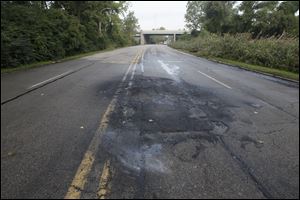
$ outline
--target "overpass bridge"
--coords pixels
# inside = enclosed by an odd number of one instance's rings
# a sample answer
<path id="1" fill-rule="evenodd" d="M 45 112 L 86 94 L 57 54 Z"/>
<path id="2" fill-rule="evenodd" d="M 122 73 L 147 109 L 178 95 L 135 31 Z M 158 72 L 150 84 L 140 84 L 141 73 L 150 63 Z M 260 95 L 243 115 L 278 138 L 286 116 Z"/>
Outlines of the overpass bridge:
<path id="1" fill-rule="evenodd" d="M 190 34 L 190 32 L 181 30 L 142 30 L 140 33 L 135 35 L 135 36 L 136 39 L 140 39 L 140 43 L 141 45 L 145 44 L 149 41 L 149 37 L 153 35 L 159 35 L 172 36 L 174 41 L 176 41 L 176 37 L 177 35 L 181 35 L 185 33 Z"/>

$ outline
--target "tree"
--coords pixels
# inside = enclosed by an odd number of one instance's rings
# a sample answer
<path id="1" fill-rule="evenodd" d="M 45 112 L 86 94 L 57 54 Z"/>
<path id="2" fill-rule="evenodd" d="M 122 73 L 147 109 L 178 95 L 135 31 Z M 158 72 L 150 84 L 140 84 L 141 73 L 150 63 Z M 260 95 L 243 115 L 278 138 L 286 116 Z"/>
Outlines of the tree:
<path id="1" fill-rule="evenodd" d="M 127 34 L 134 35 L 140 28 L 138 24 L 138 19 L 134 16 L 134 12 L 129 12 L 128 14 L 123 21 L 124 29 L 124 30 Z"/>
<path id="2" fill-rule="evenodd" d="M 258 3 L 258 1 L 244 1 L 240 4 L 239 9 L 239 11 L 243 13 L 242 14 L 238 19 L 241 23 L 241 25 L 239 28 L 238 32 L 251 32 L 252 26 L 253 28 L 253 24 L 255 17 L 255 9 Z"/>
<path id="3" fill-rule="evenodd" d="M 129 12 L 127 16 L 124 18 L 123 23 L 123 30 L 126 36 L 128 42 L 130 43 L 134 43 L 133 36 L 138 32 L 140 28 L 138 24 L 138 19 L 134 16 L 134 12 Z"/>
<path id="4" fill-rule="evenodd" d="M 128 3 L 124 1 L 61 1 L 1 1 L 1 67 L 13 67 L 23 64 L 27 64 L 38 61 L 57 59 L 61 58 L 67 55 L 72 55 L 78 53 L 107 48 L 109 46 L 121 46 L 133 44 L 132 38 L 138 27 L 137 21 L 133 12 L 129 12 L 127 16 L 122 19 L 120 16 L 125 16 L 128 8 Z"/>
<path id="5" fill-rule="evenodd" d="M 186 25 L 192 31 L 193 35 L 197 35 L 197 30 L 204 29 L 210 32 L 219 34 L 228 33 L 251 33 L 254 38 L 277 36 L 278 37 L 285 34 L 293 36 L 299 36 L 299 16 L 295 16 L 295 14 L 299 9 L 299 1 L 242 1 L 238 7 L 234 7 L 235 3 L 232 1 L 189 1 L 187 4 L 187 10 L 185 15 Z"/>
<path id="6" fill-rule="evenodd" d="M 298 36 L 299 38 L 299 15 L 295 17 L 295 13 L 300 10 L 299 9 L 299 1 L 285 1 L 280 3 L 275 13 L 274 14 L 274 19 L 273 24 L 275 24 L 277 29 L 277 34 L 282 34 L 286 32 L 291 35 L 294 36 Z"/>
<path id="7" fill-rule="evenodd" d="M 240 18 L 241 24 L 239 32 L 251 32 L 253 36 L 257 38 L 262 37 L 278 36 L 286 32 L 290 33 L 291 35 L 295 35 L 299 34 L 299 28 L 295 14 L 299 8 L 299 1 L 290 2 L 284 1 L 280 3 L 279 1 L 243 1 L 240 6 L 239 9 L 241 13 Z"/>
<path id="8" fill-rule="evenodd" d="M 187 8 L 185 16 L 186 27 L 191 30 L 200 30 L 202 26 L 201 26 L 204 20 L 205 16 L 204 9 L 204 4 L 206 4 L 202 1 L 188 1 L 186 8 L 187 6 Z"/>
<path id="9" fill-rule="evenodd" d="M 186 26 L 192 30 L 200 30 L 202 27 L 211 32 L 220 34 L 229 31 L 231 24 L 231 19 L 234 13 L 233 6 L 234 3 L 231 1 L 189 1 L 187 4 L 187 11 L 185 15 L 185 19 L 187 23 Z"/>

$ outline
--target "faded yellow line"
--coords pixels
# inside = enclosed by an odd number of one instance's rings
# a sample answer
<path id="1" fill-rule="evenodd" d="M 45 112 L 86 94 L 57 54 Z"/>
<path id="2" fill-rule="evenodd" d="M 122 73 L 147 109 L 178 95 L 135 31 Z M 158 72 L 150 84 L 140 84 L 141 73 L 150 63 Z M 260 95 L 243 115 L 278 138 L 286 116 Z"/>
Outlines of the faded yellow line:
<path id="1" fill-rule="evenodd" d="M 103 199 L 105 199 L 106 195 L 110 192 L 109 183 L 109 179 L 111 178 L 110 165 L 110 160 L 107 160 L 104 165 L 101 176 L 100 180 L 99 187 L 97 194 L 98 198 Z"/>
<path id="2" fill-rule="evenodd" d="M 90 173 L 92 166 L 95 160 L 95 156 L 98 149 L 98 147 L 101 141 L 102 136 L 108 125 L 110 116 L 115 107 L 117 100 L 117 98 L 121 91 L 123 82 L 125 81 L 129 72 L 133 65 L 133 63 L 137 61 L 139 57 L 139 54 L 137 54 L 129 66 L 124 76 L 115 93 L 113 98 L 109 104 L 103 116 L 102 117 L 100 124 L 88 148 L 88 149 L 84 155 L 83 159 L 80 164 L 70 186 L 69 186 L 67 194 L 65 195 L 65 199 L 79 199 L 86 183 L 88 174 Z"/>
<path id="3" fill-rule="evenodd" d="M 105 163 L 103 168 L 99 183 L 97 194 L 98 198 L 103 199 L 105 199 L 110 192 L 111 188 L 110 188 L 111 186 L 109 181 L 111 181 L 112 177 L 111 173 L 112 169 L 112 166 L 110 165 L 110 161 L 108 158 Z M 144 49 L 142 49 L 138 54 L 138 55 L 134 60 L 134 67 L 139 61 L 139 60 L 143 54 L 144 53 Z M 134 74 L 134 71 L 132 71 L 132 74 Z"/>

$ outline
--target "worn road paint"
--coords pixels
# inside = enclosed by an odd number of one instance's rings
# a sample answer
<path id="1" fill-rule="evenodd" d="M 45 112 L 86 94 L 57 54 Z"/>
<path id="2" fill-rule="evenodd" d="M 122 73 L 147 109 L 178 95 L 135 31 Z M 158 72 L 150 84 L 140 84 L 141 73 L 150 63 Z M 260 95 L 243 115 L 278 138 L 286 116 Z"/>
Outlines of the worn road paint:
<path id="1" fill-rule="evenodd" d="M 127 76 L 134 63 L 139 58 L 139 54 L 137 54 L 133 60 L 133 61 L 129 66 L 123 78 L 116 91 L 103 116 L 102 117 L 100 124 L 88 148 L 88 149 L 84 155 L 83 159 L 80 164 L 75 175 L 66 195 L 65 194 L 65 199 L 79 199 L 81 195 L 81 191 L 83 191 L 87 180 L 87 177 L 90 172 L 95 159 L 95 156 L 98 149 L 98 147 L 101 141 L 102 136 L 108 125 L 110 116 L 115 107 L 117 100 L 117 98 L 120 93 L 122 89 L 122 86 L 124 82 L 127 78 Z"/>
<path id="2" fill-rule="evenodd" d="M 132 73 L 130 79 L 131 80 L 133 80 L 135 73 L 137 64 L 136 62 L 133 68 Z"/>
<path id="3" fill-rule="evenodd" d="M 108 158 L 105 163 L 103 168 L 99 183 L 99 185 L 97 193 L 98 198 L 103 199 L 105 199 L 108 194 L 109 194 L 111 185 L 110 186 L 109 182 L 111 178 L 111 170 L 110 161 Z M 132 80 L 133 80 L 136 68 L 137 65 L 142 56 L 143 52 L 143 49 L 133 61 L 134 65 L 130 79 L 128 88 L 127 89 L 132 86 Z M 127 94 L 128 96 L 128 92 L 127 90 Z"/>
<path id="4" fill-rule="evenodd" d="M 132 81 L 134 77 L 136 69 L 136 67 L 140 59 L 141 59 L 141 63 L 142 62 L 143 52 L 144 54 L 144 49 L 142 49 L 137 58 L 135 62 L 134 61 L 135 64 L 133 68 L 132 73 L 130 79 Z"/>
<path id="5" fill-rule="evenodd" d="M 123 83 L 126 79 L 129 72 L 133 65 L 136 61 L 137 57 L 138 59 L 138 54 L 137 54 L 131 63 L 126 72 L 122 80 Z"/>
<path id="6" fill-rule="evenodd" d="M 144 56 L 145 50 L 143 50 L 141 61 L 141 70 L 143 74 L 144 72 L 144 63 L 143 65 L 144 60 Z"/>
<path id="7" fill-rule="evenodd" d="M 105 198 L 110 191 L 109 184 L 109 180 L 111 177 L 110 164 L 110 160 L 107 160 L 104 165 L 100 179 L 99 185 L 97 193 L 98 198 L 102 199 L 106 199 Z"/>
<path id="8" fill-rule="evenodd" d="M 173 60 L 175 61 L 166 61 L 164 62 L 175 63 L 180 63 L 184 61 L 177 61 Z"/>
<path id="9" fill-rule="evenodd" d="M 179 81 L 178 75 L 179 71 L 179 66 L 174 65 L 170 65 L 173 67 L 169 67 L 169 65 L 165 63 L 161 60 L 158 60 L 158 63 L 159 61 L 161 67 L 172 77 L 173 77 L 174 80 Z"/>
<path id="10" fill-rule="evenodd" d="M 232 88 L 224 83 L 223 83 L 220 81 L 219 81 L 212 77 L 200 71 L 198 71 L 198 72 L 207 77 L 216 82 L 229 89 L 233 89 Z"/>
<path id="11" fill-rule="evenodd" d="M 128 95 L 129 94 L 129 90 L 133 84 L 132 81 L 134 77 L 136 70 L 137 65 L 140 59 L 141 59 L 141 63 L 140 63 L 142 67 L 141 71 L 142 70 L 143 73 L 143 63 L 144 49 L 142 49 L 138 56 L 136 61 L 134 62 L 135 64 L 133 68 L 129 83 L 128 82 L 128 87 L 126 88 L 127 92 L 126 94 Z"/>
<path id="12" fill-rule="evenodd" d="M 29 89 L 33 88 L 48 82 L 60 77 L 65 75 L 73 71 L 70 70 L 66 72 L 56 76 L 48 79 L 39 83 L 35 84 L 28 88 Z"/>
<path id="13" fill-rule="evenodd" d="M 105 199 L 110 192 L 111 186 L 109 182 L 111 179 L 111 170 L 110 161 L 108 158 L 105 163 L 103 168 L 99 183 L 97 194 L 98 198 L 103 199 Z M 136 67 L 139 61 L 142 57 L 144 52 L 142 49 L 138 54 L 138 56 L 134 59 L 132 63 L 134 64 L 132 71 L 132 72 L 129 83 L 128 82 L 127 92 L 127 96 L 128 94 L 128 87 L 129 89 L 132 85 L 132 81 L 134 77 L 135 73 Z"/>
<path id="14" fill-rule="evenodd" d="M 78 169 L 70 187 L 69 187 L 67 195 L 66 194 L 65 199 L 76 199 L 80 197 L 81 191 L 83 188 L 86 182 L 86 178 L 90 171 L 95 158 L 94 159 L 94 154 L 93 152 L 88 150 L 85 154 L 83 159 Z"/>

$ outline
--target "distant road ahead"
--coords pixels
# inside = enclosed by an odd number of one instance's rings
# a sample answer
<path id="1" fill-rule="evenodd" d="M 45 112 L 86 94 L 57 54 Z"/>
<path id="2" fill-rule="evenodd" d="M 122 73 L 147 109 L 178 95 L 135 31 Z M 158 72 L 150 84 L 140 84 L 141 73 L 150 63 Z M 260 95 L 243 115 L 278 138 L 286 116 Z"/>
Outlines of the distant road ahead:
<path id="1" fill-rule="evenodd" d="M 1 198 L 299 198 L 299 84 L 291 83 L 274 78 L 215 63 L 204 59 L 184 54 L 163 45 L 146 45 L 120 49 L 75 60 L 46 66 L 25 71 L 1 75 Z"/>

